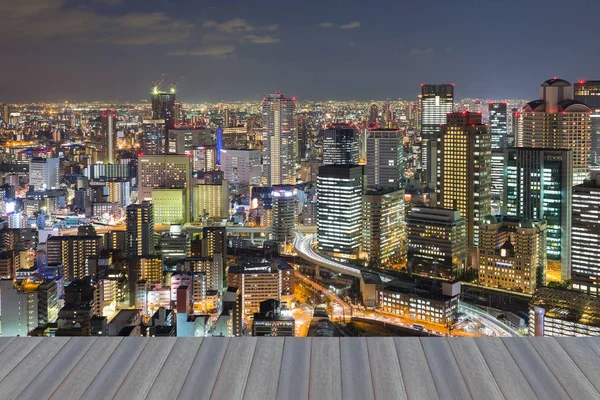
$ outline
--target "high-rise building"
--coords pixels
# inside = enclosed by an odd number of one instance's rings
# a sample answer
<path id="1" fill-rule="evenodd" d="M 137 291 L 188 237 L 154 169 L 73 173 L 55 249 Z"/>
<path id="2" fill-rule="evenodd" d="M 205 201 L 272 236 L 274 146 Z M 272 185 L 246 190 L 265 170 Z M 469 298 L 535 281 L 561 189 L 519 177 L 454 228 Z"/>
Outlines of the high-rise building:
<path id="1" fill-rule="evenodd" d="M 364 189 L 364 167 L 355 165 L 331 165 L 319 167 L 317 181 L 317 231 L 318 249 L 328 253 L 337 259 L 357 259 L 361 250 L 362 236 L 362 197 Z"/>
<path id="2" fill-rule="evenodd" d="M 87 266 L 87 261 L 89 257 L 97 256 L 101 250 L 102 242 L 102 237 L 95 235 L 75 236 L 52 236 L 47 239 L 47 247 L 48 263 L 61 263 L 65 266 L 64 271 L 65 282 L 75 279 L 81 279 L 88 275 Z"/>
<path id="3" fill-rule="evenodd" d="M 191 149 L 192 157 L 192 171 L 195 173 L 200 171 L 207 172 L 213 171 L 217 170 L 216 155 L 216 146 L 198 146 Z"/>
<path id="4" fill-rule="evenodd" d="M 498 149 L 492 149 L 491 154 L 491 198 L 493 211 L 498 211 L 497 214 L 502 208 L 502 204 L 504 184 L 504 173 L 505 169 L 504 162 L 504 150 Z"/>
<path id="5" fill-rule="evenodd" d="M 407 264 L 409 272 L 420 273 L 448 278 L 455 278 L 466 269 L 467 249 L 466 222 L 458 210 L 452 210 L 437 208 L 413 208 L 407 220 Z"/>
<path id="6" fill-rule="evenodd" d="M 369 264 L 376 267 L 391 268 L 402 264 L 406 257 L 406 247 L 404 190 L 399 190 L 391 189 L 368 189 L 363 196 L 363 224 L 364 252 L 368 255 Z"/>
<path id="7" fill-rule="evenodd" d="M 51 158 L 33 157 L 29 163 L 29 186 L 33 186 L 35 190 L 41 191 L 54 189 L 58 189 L 60 178 L 60 158 Z"/>
<path id="8" fill-rule="evenodd" d="M 572 242 L 571 246 L 572 288 L 600 297 L 600 174 L 595 174 L 591 179 L 573 187 L 572 206 Z"/>
<path id="9" fill-rule="evenodd" d="M 427 145 L 428 141 L 435 141 L 441 133 L 441 125 L 446 123 L 446 114 L 453 112 L 454 98 L 454 84 L 423 84 L 421 88 L 420 106 L 421 118 L 420 125 L 421 129 L 420 133 L 421 139 L 421 157 L 423 169 L 427 170 L 432 180 L 430 183 L 435 184 L 434 176 L 430 166 L 432 165 L 430 161 L 436 154 L 428 154 Z"/>
<path id="10" fill-rule="evenodd" d="M 159 91 L 158 87 L 154 87 L 151 95 L 152 109 L 152 119 L 157 120 L 161 119 L 165 121 L 166 130 L 174 127 L 175 123 L 175 91 L 173 87 L 167 92 Z"/>
<path id="11" fill-rule="evenodd" d="M 224 173 L 224 177 L 230 184 L 239 185 L 258 186 L 261 182 L 261 158 L 259 150 L 250 150 L 224 149 L 221 152 L 221 169 Z"/>
<path id="12" fill-rule="evenodd" d="M 495 217 L 490 215 L 486 217 L 481 225 L 481 239 L 479 249 L 479 283 L 483 286 L 513 290 L 525 293 L 532 294 L 538 285 L 543 285 L 546 265 L 546 229 L 547 225 L 545 221 L 533 221 L 525 218 L 507 217 Z"/>
<path id="13" fill-rule="evenodd" d="M 367 186 L 372 187 L 392 188 L 396 189 L 402 186 L 403 178 L 403 152 L 402 135 L 400 131 L 396 129 L 376 129 L 368 131 L 367 146 Z"/>
<path id="14" fill-rule="evenodd" d="M 140 139 L 140 149 L 142 155 L 156 155 L 165 154 L 168 147 L 167 132 L 165 126 L 165 119 L 158 119 L 156 120 L 143 120 L 142 125 L 142 131 Z"/>
<path id="15" fill-rule="evenodd" d="M 155 254 L 154 219 L 154 209 L 152 203 L 148 201 L 144 201 L 140 204 L 133 204 L 128 206 L 126 212 L 126 249 L 128 256 L 147 256 Z"/>
<path id="16" fill-rule="evenodd" d="M 215 146 L 215 141 L 209 129 L 191 129 L 184 127 L 176 127 L 178 128 L 167 129 L 167 154 L 189 155 L 193 149 L 199 146 Z"/>
<path id="17" fill-rule="evenodd" d="M 189 216 L 186 212 L 186 209 L 181 205 L 187 204 L 186 191 L 180 189 L 156 188 L 151 191 L 152 204 L 154 209 L 154 223 L 158 225 L 162 225 L 183 224 L 189 222 Z"/>
<path id="18" fill-rule="evenodd" d="M 105 110 L 101 116 L 102 128 L 102 133 L 106 138 L 106 143 L 104 147 L 104 164 L 114 164 L 114 154 L 116 146 L 116 115 L 113 110 Z"/>
<path id="19" fill-rule="evenodd" d="M 489 131 L 492 137 L 491 140 L 491 149 L 504 149 L 507 145 L 508 126 L 507 121 L 507 103 L 489 103 L 488 109 L 489 111 Z"/>
<path id="20" fill-rule="evenodd" d="M 582 102 L 572 99 L 571 84 L 565 80 L 554 78 L 541 83 L 540 92 L 540 99 L 527 103 L 522 109 L 521 119 L 522 127 L 522 147 L 554 149 L 570 149 L 573 153 L 573 184 L 582 183 L 589 175 L 591 139 L 591 116 L 592 110 Z"/>
<path id="21" fill-rule="evenodd" d="M 520 110 L 517 108 L 511 108 L 511 134 L 513 137 L 513 145 L 510 147 L 523 147 L 522 133 L 521 114 Z"/>
<path id="22" fill-rule="evenodd" d="M 600 164 L 600 81 L 582 81 L 584 80 L 574 83 L 574 99 L 583 103 L 592 109 L 591 119 L 591 140 L 592 162 L 596 164 Z"/>
<path id="23" fill-rule="evenodd" d="M 481 121 L 481 114 L 465 112 L 449 113 L 441 135 L 440 190 L 439 204 L 444 208 L 459 210 L 467 223 L 467 240 L 468 246 L 477 247 L 479 242 L 479 225 L 483 217 L 489 215 L 491 211 L 491 136 Z"/>
<path id="24" fill-rule="evenodd" d="M 193 210 L 192 215 L 193 221 L 202 221 L 207 218 L 220 219 L 227 219 L 229 216 L 229 185 L 226 180 L 222 180 L 222 182 L 217 184 L 197 184 L 192 187 L 192 198 Z"/>
<path id="25" fill-rule="evenodd" d="M 359 138 L 355 129 L 349 125 L 345 124 L 334 124 L 322 130 L 323 142 L 323 165 L 334 165 L 359 164 Z"/>
<path id="26" fill-rule="evenodd" d="M 15 285 L 13 279 L 2 279 L 0 282 L 0 289 L 2 296 L 1 308 L 0 310 L 2 317 L 2 337 L 20 336 L 25 337 L 34 329 L 38 326 L 38 295 L 37 291 L 20 291 Z"/>
<path id="27" fill-rule="evenodd" d="M 571 274 L 570 259 L 571 255 L 571 229 L 573 164 L 572 151 L 568 150 L 561 150 L 530 148 L 505 149 L 506 178 L 504 188 L 504 214 L 534 220 L 545 220 L 547 224 L 547 280 L 569 280 Z"/>
<path id="28" fill-rule="evenodd" d="M 275 186 L 273 188 L 272 199 L 273 221 L 271 229 L 273 240 L 281 244 L 290 243 L 293 239 L 293 231 L 295 227 L 296 219 L 295 211 L 296 207 L 296 200 L 295 191 L 293 186 Z"/>
<path id="29" fill-rule="evenodd" d="M 369 119 L 368 121 L 369 125 L 374 126 L 378 125 L 378 109 L 377 104 L 374 103 L 370 106 L 369 111 Z"/>
<path id="30" fill-rule="evenodd" d="M 297 156 L 297 138 L 295 113 L 296 107 L 296 102 L 294 98 L 288 99 L 278 92 L 277 93 L 268 95 L 263 101 L 262 107 L 263 125 L 263 175 L 266 179 L 266 185 L 296 184 L 295 164 Z"/>

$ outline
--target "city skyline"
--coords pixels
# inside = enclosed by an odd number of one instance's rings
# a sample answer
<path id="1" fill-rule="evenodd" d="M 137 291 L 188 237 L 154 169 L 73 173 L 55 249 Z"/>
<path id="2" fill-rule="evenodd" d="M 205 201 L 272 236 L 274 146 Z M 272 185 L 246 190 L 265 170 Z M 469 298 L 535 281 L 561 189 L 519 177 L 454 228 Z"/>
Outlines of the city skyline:
<path id="1" fill-rule="evenodd" d="M 184 77 L 177 95 L 184 103 L 259 98 L 267 88 L 295 95 L 300 99 L 353 99 L 417 98 L 419 83 L 456 83 L 458 97 L 501 98 L 511 97 L 534 98 L 533 88 L 541 76 L 561 76 L 570 81 L 593 79 L 600 57 L 593 50 L 593 16 L 600 5 L 589 2 L 576 19 L 565 19 L 555 10 L 563 4 L 553 0 L 545 2 L 544 8 L 526 2 L 517 8 L 508 3 L 500 7 L 492 2 L 480 2 L 477 7 L 466 7 L 467 1 L 449 4 L 436 0 L 427 5 L 382 2 L 381 7 L 366 9 L 356 1 L 340 6 L 307 1 L 301 4 L 274 4 L 270 1 L 255 2 L 251 5 L 236 0 L 229 4 L 183 1 L 174 6 L 165 1 L 101 0 L 90 2 L 59 0 L 43 1 L 31 0 L 15 4 L 2 0 L 0 6 L 6 21 L 0 29 L 9 55 L 0 69 L 9 79 L 0 84 L 0 97 L 4 102 L 57 101 L 93 101 L 135 102 L 146 98 L 152 83 L 164 72 L 173 83 Z M 561 26 L 561 32 L 577 32 L 579 40 L 573 41 L 566 35 L 552 32 L 552 26 Z M 554 40 L 534 41 L 540 32 Z M 455 19 L 472 21 L 468 24 L 448 24 Z M 426 30 L 421 28 L 425 20 L 433 21 Z M 555 48 L 561 48 L 561 57 L 556 57 Z M 581 67 L 572 68 L 574 57 Z"/>

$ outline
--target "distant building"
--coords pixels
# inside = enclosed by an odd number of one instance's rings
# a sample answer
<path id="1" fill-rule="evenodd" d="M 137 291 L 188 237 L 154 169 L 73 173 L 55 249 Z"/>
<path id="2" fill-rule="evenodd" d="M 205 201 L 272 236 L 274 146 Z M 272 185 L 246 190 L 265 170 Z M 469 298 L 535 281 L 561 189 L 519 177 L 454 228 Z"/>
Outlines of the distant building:
<path id="1" fill-rule="evenodd" d="M 261 158 L 259 150 L 250 150 L 224 149 L 221 152 L 221 169 L 224 173 L 224 179 L 234 185 L 240 185 L 257 186 L 261 184 Z"/>
<path id="2" fill-rule="evenodd" d="M 407 220 L 407 264 L 409 272 L 421 273 L 448 278 L 454 278 L 466 269 L 467 254 L 466 231 L 466 223 L 457 210 L 453 210 L 434 208 L 413 208 L 411 213 Z"/>
<path id="3" fill-rule="evenodd" d="M 148 201 L 144 201 L 140 204 L 133 204 L 127 207 L 126 214 L 126 249 L 128 256 L 146 256 L 155 254 L 154 219 L 154 209 L 152 203 Z"/>
<path id="4" fill-rule="evenodd" d="M 507 147 L 508 124 L 507 111 L 507 104 L 503 102 L 501 103 L 489 103 L 488 109 L 489 113 L 489 131 L 491 135 L 491 146 L 492 150 L 499 149 L 503 149 Z"/>
<path id="5" fill-rule="evenodd" d="M 334 124 L 321 131 L 323 138 L 323 165 L 334 165 L 359 164 L 359 139 L 358 134 L 354 128 L 346 124 Z"/>
<path id="6" fill-rule="evenodd" d="M 296 111 L 296 102 L 294 98 L 288 99 L 278 92 L 274 94 L 270 94 L 263 100 L 262 107 L 263 133 L 263 175 L 265 178 L 267 186 L 275 185 L 288 184 L 292 185 L 296 183 L 295 165 L 298 152 L 297 150 Z"/>
<path id="7" fill-rule="evenodd" d="M 220 184 L 195 184 L 192 189 L 193 211 L 192 217 L 194 222 L 202 221 L 208 218 L 219 220 L 229 218 L 229 183 L 224 179 Z"/>
<path id="8" fill-rule="evenodd" d="M 546 263 L 546 233 L 547 225 L 545 221 L 533 221 L 524 218 L 506 217 L 505 218 L 490 216 L 485 217 L 481 227 L 481 240 L 479 250 L 479 283 L 483 286 L 506 289 L 531 294 L 535 291 L 536 287 L 544 284 Z"/>
<path id="9" fill-rule="evenodd" d="M 293 238 L 293 232 L 296 222 L 295 209 L 296 211 L 296 198 L 294 186 L 277 186 L 273 188 L 273 220 L 271 228 L 274 242 L 275 241 L 282 244 L 292 242 Z"/>
<path id="10" fill-rule="evenodd" d="M 35 190 L 39 191 L 55 189 L 58 189 L 60 178 L 60 158 L 51 158 L 33 157 L 29 163 L 29 185 L 34 187 Z"/>
<path id="11" fill-rule="evenodd" d="M 260 312 L 254 314 L 252 326 L 252 336 L 290 337 L 295 336 L 295 321 L 291 314 L 291 310 L 281 308 L 279 301 L 273 299 L 269 299 L 260 303 Z"/>
<path id="12" fill-rule="evenodd" d="M 454 84 L 425 84 L 421 86 L 421 94 L 419 107 L 420 113 L 421 158 L 423 169 L 428 170 L 428 176 L 435 177 L 435 168 L 431 168 L 431 161 L 435 154 L 428 154 L 428 142 L 432 141 L 436 141 L 441 132 L 441 125 L 446 123 L 446 114 L 453 112 L 454 98 Z M 430 182 L 435 185 L 435 179 Z"/>
<path id="13" fill-rule="evenodd" d="M 372 187 L 379 187 L 396 189 L 401 187 L 403 179 L 403 152 L 402 135 L 400 131 L 396 129 L 373 129 L 368 132 L 367 143 L 367 186 Z"/>
<path id="14" fill-rule="evenodd" d="M 88 275 L 87 266 L 87 261 L 89 257 L 98 255 L 102 247 L 102 236 L 92 235 L 94 236 L 52 236 L 48 238 L 47 245 L 48 263 L 62 263 L 65 267 L 65 282 L 75 279 L 82 279 Z"/>
<path id="15" fill-rule="evenodd" d="M 600 164 L 600 81 L 596 80 L 594 81 L 579 81 L 574 84 L 574 100 L 582 102 L 592 110 L 591 119 L 591 141 L 592 163 Z"/>

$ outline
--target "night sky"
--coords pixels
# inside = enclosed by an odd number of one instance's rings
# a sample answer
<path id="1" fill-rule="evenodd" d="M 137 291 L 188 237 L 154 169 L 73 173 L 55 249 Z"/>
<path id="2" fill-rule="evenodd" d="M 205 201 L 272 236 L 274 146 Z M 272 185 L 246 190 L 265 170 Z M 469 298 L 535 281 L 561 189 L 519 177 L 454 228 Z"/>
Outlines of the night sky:
<path id="1" fill-rule="evenodd" d="M 455 83 L 457 97 L 537 99 L 539 83 L 555 75 L 571 81 L 582 79 L 600 79 L 600 0 L 478 0 L 410 0 L 335 1 L 319 0 L 289 1 L 253 0 L 0 0 L 0 36 L 2 43 L 0 102 L 43 101 L 138 101 L 149 97 L 151 82 L 165 73 L 170 83 L 184 78 L 178 89 L 178 99 L 188 102 L 261 99 L 266 93 L 277 90 L 300 99 L 358 100 L 416 98 L 420 83 Z"/>

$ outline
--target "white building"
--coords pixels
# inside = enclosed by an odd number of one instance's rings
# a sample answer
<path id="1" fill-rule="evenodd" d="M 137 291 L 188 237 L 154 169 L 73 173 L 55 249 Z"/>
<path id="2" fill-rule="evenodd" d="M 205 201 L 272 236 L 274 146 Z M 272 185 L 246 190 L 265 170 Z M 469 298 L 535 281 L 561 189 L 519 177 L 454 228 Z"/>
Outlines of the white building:
<path id="1" fill-rule="evenodd" d="M 13 336 L 26 336 L 34 329 L 38 326 L 38 291 L 25 292 L 19 291 L 14 287 L 12 279 L 0 280 L 1 303 L 0 312 L 2 317 L 1 322 L 2 337 Z"/>
<path id="2" fill-rule="evenodd" d="M 263 153 L 263 175 L 265 178 L 267 186 L 296 183 L 295 169 L 298 141 L 295 115 L 296 103 L 294 98 L 288 99 L 278 92 L 277 93 L 268 95 L 263 101 L 262 115 L 263 125 L 263 140 L 264 144 Z"/>
<path id="3" fill-rule="evenodd" d="M 239 184 L 253 186 L 261 185 L 261 156 L 259 150 L 231 149 L 223 149 L 221 152 L 221 170 L 223 171 L 225 180 L 229 181 L 230 184 Z"/>
<path id="4" fill-rule="evenodd" d="M 48 158 L 34 157 L 29 163 L 29 185 L 34 187 L 34 189 L 40 191 L 53 189 L 57 189 L 59 185 L 60 165 L 60 158 Z"/>

